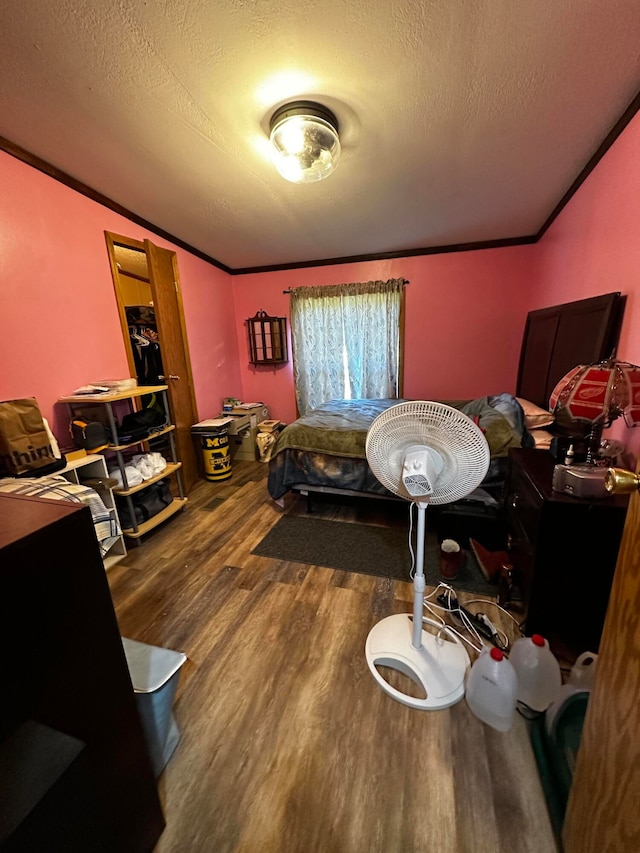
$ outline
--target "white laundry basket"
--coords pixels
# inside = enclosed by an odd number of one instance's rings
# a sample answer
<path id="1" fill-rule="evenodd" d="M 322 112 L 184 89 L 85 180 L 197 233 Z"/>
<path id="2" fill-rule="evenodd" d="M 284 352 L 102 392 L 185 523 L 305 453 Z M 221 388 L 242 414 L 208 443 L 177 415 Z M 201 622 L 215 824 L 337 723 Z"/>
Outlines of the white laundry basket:
<path id="1" fill-rule="evenodd" d="M 149 645 L 122 637 L 123 646 L 153 769 L 156 777 L 160 776 L 178 743 L 180 736 L 172 708 L 180 673 L 180 669 L 187 659 L 184 653 Z"/>

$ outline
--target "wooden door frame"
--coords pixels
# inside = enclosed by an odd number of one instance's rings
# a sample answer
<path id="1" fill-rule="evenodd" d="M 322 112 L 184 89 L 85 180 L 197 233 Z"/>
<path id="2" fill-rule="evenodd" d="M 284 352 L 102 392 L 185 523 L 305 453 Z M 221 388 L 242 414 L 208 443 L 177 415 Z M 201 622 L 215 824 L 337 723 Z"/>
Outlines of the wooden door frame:
<path id="1" fill-rule="evenodd" d="M 131 377 L 135 378 L 137 373 L 130 341 L 126 309 L 119 286 L 120 280 L 120 273 L 115 255 L 116 246 L 142 252 L 146 259 L 148 268 L 149 258 L 143 241 L 109 231 L 104 231 L 107 250 L 120 321 L 120 326 Z M 191 358 L 182 298 L 176 253 L 170 249 L 166 249 L 170 254 L 174 280 L 176 287 L 176 299 L 178 311 L 177 322 L 179 326 L 185 358 L 187 374 L 185 378 L 188 385 L 192 411 L 197 421 L 198 415 L 191 365 Z M 154 290 L 153 282 L 149 276 L 148 280 L 153 301 L 157 303 L 157 295 Z M 168 386 L 169 401 L 171 404 L 171 384 L 166 377 L 161 383 Z M 199 471 L 198 459 L 196 456 L 196 471 Z M 185 491 L 189 491 L 189 484 L 185 482 Z"/>
<path id="2" fill-rule="evenodd" d="M 178 307 L 178 318 L 185 357 L 187 373 L 187 379 L 193 413 L 198 419 L 198 409 L 195 396 L 193 376 L 191 365 L 191 360 L 182 296 L 182 291 L 176 253 L 172 250 L 165 250 L 170 252 L 172 256 L 172 266 L 174 281 L 176 288 L 176 299 Z M 153 293 L 153 283 L 151 283 L 152 291 Z M 147 241 L 153 245 L 151 241 Z"/>
<path id="3" fill-rule="evenodd" d="M 129 333 L 125 307 L 118 284 L 120 275 L 115 256 L 115 246 L 121 246 L 142 252 L 147 257 L 145 246 L 144 242 L 105 230 L 105 236 L 116 299 L 127 359 L 131 377 L 135 378 L 137 374 L 132 351 L 129 341 Z M 168 250 L 172 255 L 172 263 L 174 276 L 177 286 L 178 320 L 180 327 L 187 367 L 187 378 L 193 411 L 197 417 L 198 410 L 196 402 L 185 318 L 176 255 L 172 250 Z M 150 285 L 154 299 L 153 286 L 149 279 Z M 164 380 L 162 384 L 169 384 Z"/>
<path id="4" fill-rule="evenodd" d="M 105 235 L 114 289 L 116 298 L 124 345 L 131 377 L 136 378 L 137 372 L 129 339 L 128 325 L 125 307 L 119 287 L 120 274 L 115 255 L 115 245 L 121 245 L 127 248 L 141 251 L 146 256 L 144 244 L 140 241 L 105 231 Z"/>
<path id="5" fill-rule="evenodd" d="M 630 499 L 599 650 L 595 682 L 589 700 L 562 832 L 563 847 L 566 853 L 597 853 L 614 850 L 618 853 L 635 853 L 640 847 L 640 826 L 637 815 L 638 781 L 640 777 L 640 712 L 638 708 L 638 689 L 640 685 L 640 650 L 638 642 L 638 613 L 640 602 L 640 493 L 635 492 Z M 640 475 L 640 461 L 635 472 Z"/>

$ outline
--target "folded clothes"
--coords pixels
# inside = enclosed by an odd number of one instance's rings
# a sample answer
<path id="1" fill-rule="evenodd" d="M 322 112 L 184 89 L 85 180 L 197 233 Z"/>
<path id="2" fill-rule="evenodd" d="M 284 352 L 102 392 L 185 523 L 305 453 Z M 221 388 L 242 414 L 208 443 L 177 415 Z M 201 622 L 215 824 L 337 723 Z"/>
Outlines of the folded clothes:
<path id="1" fill-rule="evenodd" d="M 127 483 L 126 487 L 124 486 L 121 471 L 117 467 L 109 470 L 109 476 L 117 481 L 117 488 L 130 488 L 138 485 L 145 480 L 139 470 L 131 464 L 127 464 L 125 467 L 125 474 Z"/>
<path id="2" fill-rule="evenodd" d="M 150 452 L 148 453 L 135 455 L 130 462 L 139 472 L 144 480 L 150 479 L 165 470 L 167 462 L 160 452 Z"/>

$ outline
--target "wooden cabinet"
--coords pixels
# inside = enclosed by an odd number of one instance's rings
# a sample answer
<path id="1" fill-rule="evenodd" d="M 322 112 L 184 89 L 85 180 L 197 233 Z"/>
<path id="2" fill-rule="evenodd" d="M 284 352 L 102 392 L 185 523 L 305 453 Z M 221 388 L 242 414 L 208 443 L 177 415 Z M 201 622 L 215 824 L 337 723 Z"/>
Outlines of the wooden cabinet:
<path id="1" fill-rule="evenodd" d="M 184 495 L 180 470 L 183 464 L 178 460 L 174 435 L 175 427 L 171 420 L 167 396 L 167 385 L 159 386 L 141 386 L 118 393 L 91 395 L 77 395 L 60 398 L 59 402 L 66 403 L 73 418 L 74 413 L 81 410 L 85 413 L 93 407 L 102 409 L 113 440 L 109 447 L 100 452 L 114 456 L 122 477 L 123 488 L 113 488 L 113 494 L 126 500 L 132 525 L 123 529 L 124 536 L 137 540 L 177 512 L 185 507 L 187 499 Z M 120 443 L 118 436 L 118 418 L 115 409 L 122 404 L 130 411 L 134 411 L 141 398 L 151 394 L 157 394 L 166 414 L 166 426 L 154 431 L 149 437 L 127 443 Z M 167 466 L 161 473 L 134 486 L 128 485 L 126 473 L 126 460 L 129 455 L 152 448 L 154 442 L 163 437 L 168 440 L 168 453 Z M 175 477 L 177 495 L 168 506 L 142 523 L 137 521 L 132 496 L 167 477 Z"/>
<path id="2" fill-rule="evenodd" d="M 553 492 L 551 486 L 555 461 L 550 452 L 525 448 L 510 450 L 505 496 L 510 556 L 526 602 L 526 634 L 539 633 L 547 637 L 556 652 L 574 657 L 584 651 L 597 652 L 599 644 L 628 503 L 627 497 L 604 497 L 598 500 L 585 500 Z"/>
<path id="3" fill-rule="evenodd" d="M 90 509 L 86 506 L 45 499 L 0 494 L 0 639 L 4 653 L 0 715 L 0 848 L 13 853 L 91 851 L 103 853 L 147 853 L 153 849 L 165 825 L 106 576 L 95 537 Z"/>

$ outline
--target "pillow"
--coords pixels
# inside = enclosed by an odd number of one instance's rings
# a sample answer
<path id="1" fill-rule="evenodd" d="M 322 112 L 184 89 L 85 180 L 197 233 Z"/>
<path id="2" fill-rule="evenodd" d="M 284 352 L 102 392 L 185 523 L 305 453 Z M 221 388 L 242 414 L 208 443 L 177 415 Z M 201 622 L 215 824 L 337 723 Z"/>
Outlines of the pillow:
<path id="1" fill-rule="evenodd" d="M 529 432 L 534 439 L 535 449 L 550 449 L 553 435 L 544 429 L 534 429 Z"/>
<path id="2" fill-rule="evenodd" d="M 524 412 L 525 418 L 525 425 L 529 430 L 551 425 L 554 421 L 554 416 L 552 412 L 541 408 L 533 403 L 522 398 L 516 397 Z"/>

